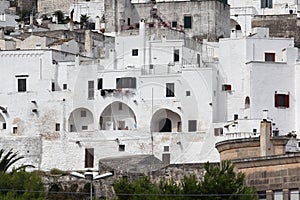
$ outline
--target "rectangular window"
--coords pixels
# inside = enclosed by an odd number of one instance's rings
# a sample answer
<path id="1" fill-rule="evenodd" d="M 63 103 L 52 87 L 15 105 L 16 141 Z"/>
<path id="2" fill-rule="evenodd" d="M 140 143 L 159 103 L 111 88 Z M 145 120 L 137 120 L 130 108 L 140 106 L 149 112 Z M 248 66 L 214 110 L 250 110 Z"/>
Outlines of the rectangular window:
<path id="1" fill-rule="evenodd" d="M 195 132 L 197 129 L 197 120 L 189 120 L 188 123 L 188 131 L 191 132 Z"/>
<path id="2" fill-rule="evenodd" d="M 13 127 L 13 134 L 17 134 L 17 129 L 18 131 L 17 127 Z"/>
<path id="3" fill-rule="evenodd" d="M 177 26 L 177 21 L 172 21 L 172 28 L 176 28 Z"/>
<path id="4" fill-rule="evenodd" d="M 132 49 L 132 56 L 138 56 L 138 49 Z"/>
<path id="5" fill-rule="evenodd" d="M 82 117 L 86 117 L 86 111 L 83 110 L 80 112 L 81 116 Z"/>
<path id="6" fill-rule="evenodd" d="M 275 94 L 275 107 L 284 108 L 289 108 L 289 94 Z"/>
<path id="7" fill-rule="evenodd" d="M 55 82 L 52 82 L 51 87 L 51 91 L 55 91 Z"/>
<path id="8" fill-rule="evenodd" d="M 186 96 L 190 96 L 190 91 L 186 91 Z"/>
<path id="9" fill-rule="evenodd" d="M 162 156 L 162 160 L 163 164 L 170 164 L 170 153 L 163 153 Z"/>
<path id="10" fill-rule="evenodd" d="M 66 90 L 67 88 L 67 84 L 63 84 L 63 89 Z"/>
<path id="11" fill-rule="evenodd" d="M 119 150 L 120 152 L 124 152 L 125 150 L 125 146 L 126 145 L 123 144 L 119 145 Z"/>
<path id="12" fill-rule="evenodd" d="M 130 18 L 127 18 L 127 24 L 129 27 L 131 23 L 130 22 Z"/>
<path id="13" fill-rule="evenodd" d="M 85 151 L 85 168 L 93 168 L 94 162 L 94 148 L 86 148 Z"/>
<path id="14" fill-rule="evenodd" d="M 6 123 L 3 123 L 2 125 L 2 129 L 6 129 Z"/>
<path id="15" fill-rule="evenodd" d="M 166 83 L 166 97 L 174 97 L 175 96 L 174 93 L 174 83 Z"/>
<path id="16" fill-rule="evenodd" d="M 100 78 L 98 80 L 97 88 L 98 90 L 103 89 L 103 80 L 104 79 Z"/>
<path id="17" fill-rule="evenodd" d="M 275 62 L 275 53 L 265 53 L 265 61 L 268 62 Z"/>
<path id="18" fill-rule="evenodd" d="M 164 152 L 169 152 L 169 146 L 164 146 Z"/>
<path id="19" fill-rule="evenodd" d="M 119 103 L 119 107 L 118 105 L 120 111 L 121 109 L 122 111 L 122 103 Z"/>
<path id="20" fill-rule="evenodd" d="M 126 77 L 124 78 L 117 78 L 116 81 L 116 88 L 118 89 L 127 88 L 131 88 L 135 89 L 136 87 L 136 78 L 134 77 Z"/>
<path id="21" fill-rule="evenodd" d="M 81 129 L 84 131 L 88 130 L 88 126 L 84 125 L 84 127 L 83 125 Z"/>
<path id="22" fill-rule="evenodd" d="M 18 92 L 26 92 L 26 79 L 24 78 L 20 78 L 17 80 L 18 84 Z"/>
<path id="23" fill-rule="evenodd" d="M 190 16 L 184 16 L 184 27 L 185 29 L 189 29 L 192 28 L 192 17 Z"/>
<path id="24" fill-rule="evenodd" d="M 55 131 L 60 131 L 60 123 L 56 123 L 55 127 Z"/>
<path id="25" fill-rule="evenodd" d="M 88 97 L 89 99 L 93 99 L 94 97 L 94 81 L 88 81 Z"/>
<path id="26" fill-rule="evenodd" d="M 272 0 L 261 0 L 261 8 L 272 8 L 273 6 Z"/>
<path id="27" fill-rule="evenodd" d="M 223 84 L 225 85 L 222 85 L 222 91 L 231 91 L 231 85 L 227 84 Z"/>
<path id="28" fill-rule="evenodd" d="M 173 55 L 174 58 L 174 62 L 179 62 L 179 49 L 174 49 L 174 57 Z"/>

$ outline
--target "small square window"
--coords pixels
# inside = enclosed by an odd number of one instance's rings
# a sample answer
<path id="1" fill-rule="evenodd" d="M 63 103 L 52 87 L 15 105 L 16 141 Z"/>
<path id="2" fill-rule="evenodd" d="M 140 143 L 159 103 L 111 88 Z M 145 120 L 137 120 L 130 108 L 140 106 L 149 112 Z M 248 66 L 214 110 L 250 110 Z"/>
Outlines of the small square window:
<path id="1" fill-rule="evenodd" d="M 120 152 L 124 152 L 125 150 L 125 145 L 124 144 L 120 144 L 119 146 L 119 150 Z"/>
<path id="2" fill-rule="evenodd" d="M 190 91 L 186 91 L 186 96 L 190 96 L 191 95 Z"/>
<path id="3" fill-rule="evenodd" d="M 138 56 L 138 49 L 133 49 L 132 52 L 132 56 Z"/>
<path id="4" fill-rule="evenodd" d="M 88 126 L 84 125 L 83 127 L 82 125 L 82 130 L 88 130 Z"/>
<path id="5" fill-rule="evenodd" d="M 275 53 L 265 53 L 265 61 L 268 62 L 275 62 Z"/>
<path id="6" fill-rule="evenodd" d="M 82 110 L 84 111 L 79 112 L 81 113 L 80 116 L 82 117 L 86 117 L 86 111 Z"/>
<path id="7" fill-rule="evenodd" d="M 177 26 L 177 21 L 172 21 L 172 28 L 176 28 Z"/>
<path id="8" fill-rule="evenodd" d="M 197 120 L 189 120 L 188 123 L 188 131 L 191 132 L 195 132 L 197 129 Z"/>
<path id="9" fill-rule="evenodd" d="M 13 127 L 13 134 L 17 134 L 17 129 L 18 131 L 17 127 Z"/>
<path id="10" fill-rule="evenodd" d="M 289 95 L 287 94 L 275 94 L 275 107 L 284 108 L 289 108 Z"/>
<path id="11" fill-rule="evenodd" d="M 164 146 L 164 152 L 169 152 L 169 146 Z"/>
<path id="12" fill-rule="evenodd" d="M 18 92 L 26 92 L 26 79 L 24 78 L 20 78 L 16 81 L 18 81 Z"/>
<path id="13" fill-rule="evenodd" d="M 60 131 L 60 123 L 56 123 L 55 127 L 55 131 Z"/>
<path id="14" fill-rule="evenodd" d="M 67 88 L 67 84 L 63 84 L 63 89 L 66 90 Z"/>

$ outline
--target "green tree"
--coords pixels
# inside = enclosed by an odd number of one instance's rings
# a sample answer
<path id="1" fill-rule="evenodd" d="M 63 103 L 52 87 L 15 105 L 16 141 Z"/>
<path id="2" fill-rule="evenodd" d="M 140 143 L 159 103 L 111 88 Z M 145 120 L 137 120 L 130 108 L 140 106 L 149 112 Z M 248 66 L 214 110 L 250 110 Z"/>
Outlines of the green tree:
<path id="1" fill-rule="evenodd" d="M 89 23 L 88 21 L 89 17 L 89 15 L 88 17 L 85 13 L 85 15 L 81 14 L 80 19 L 80 23 L 81 29 L 86 29 L 84 28 L 88 27 Z"/>
<path id="2" fill-rule="evenodd" d="M 205 194 L 209 195 L 202 199 L 209 200 L 225 199 L 232 200 L 249 200 L 258 199 L 255 189 L 245 185 L 245 174 L 240 172 L 236 173 L 234 170 L 234 165 L 229 161 L 222 161 L 220 166 L 215 166 L 208 163 L 205 164 L 205 169 L 206 173 L 204 179 L 201 183 L 200 188 L 201 194 Z"/>
<path id="3" fill-rule="evenodd" d="M 5 173 L 9 168 L 10 167 L 18 161 L 24 158 L 23 156 L 18 156 L 18 152 L 13 152 L 13 149 L 10 149 L 6 154 L 4 149 L 1 149 L 0 152 L 0 172 Z M 16 169 L 16 171 L 22 169 L 24 169 L 28 167 L 35 167 L 32 165 L 22 165 L 22 166 Z"/>
<path id="4" fill-rule="evenodd" d="M 54 12 L 54 14 L 57 18 L 57 22 L 59 23 L 63 23 L 64 21 L 64 13 L 60 10 L 58 10 Z"/>

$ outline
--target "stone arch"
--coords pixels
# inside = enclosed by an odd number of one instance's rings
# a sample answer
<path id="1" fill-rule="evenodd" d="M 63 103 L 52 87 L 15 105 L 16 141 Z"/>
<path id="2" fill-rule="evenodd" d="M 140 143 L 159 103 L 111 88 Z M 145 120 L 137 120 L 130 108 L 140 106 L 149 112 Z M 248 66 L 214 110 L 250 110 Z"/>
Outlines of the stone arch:
<path id="1" fill-rule="evenodd" d="M 248 95 L 245 99 L 245 109 L 250 108 L 250 99 Z"/>
<path id="2" fill-rule="evenodd" d="M 0 130 L 2 130 L 6 129 L 6 121 L 3 115 L 0 113 Z"/>
<path id="3" fill-rule="evenodd" d="M 94 130 L 94 119 L 93 115 L 91 111 L 85 108 L 76 108 L 70 115 L 68 121 L 69 127 L 68 127 L 70 132 L 91 131 Z"/>
<path id="4" fill-rule="evenodd" d="M 242 32 L 242 28 L 240 24 L 235 20 L 234 19 L 230 19 L 231 34 L 232 33 Z"/>
<path id="5" fill-rule="evenodd" d="M 103 111 L 100 116 L 99 123 L 101 131 L 102 130 L 129 130 L 136 129 L 137 127 L 136 116 L 133 110 L 126 104 L 122 102 L 118 101 L 117 101 L 108 105 Z"/>
<path id="6" fill-rule="evenodd" d="M 181 132 L 181 125 L 182 121 L 181 118 L 179 114 L 168 109 L 160 109 L 153 114 L 151 122 L 151 128 L 150 126 L 151 132 Z"/>

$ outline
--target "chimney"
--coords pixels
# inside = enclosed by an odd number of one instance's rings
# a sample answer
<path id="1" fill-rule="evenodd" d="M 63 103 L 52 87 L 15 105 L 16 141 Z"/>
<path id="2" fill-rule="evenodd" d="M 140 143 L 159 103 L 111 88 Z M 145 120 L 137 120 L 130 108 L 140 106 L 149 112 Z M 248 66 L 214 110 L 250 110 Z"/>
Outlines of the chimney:
<path id="1" fill-rule="evenodd" d="M 73 14 L 74 16 L 74 9 L 72 9 L 72 11 L 70 13 L 70 31 L 73 31 L 74 29 Z"/>
<path id="2" fill-rule="evenodd" d="M 265 156 L 269 156 L 274 154 L 273 144 L 271 141 L 272 136 L 271 135 L 272 131 L 272 127 L 271 122 L 270 122 L 265 119 L 260 123 L 260 156 L 264 157 Z"/>
<path id="3" fill-rule="evenodd" d="M 265 120 L 269 119 L 268 118 L 268 110 L 263 110 L 263 115 L 262 119 Z"/>
<path id="4" fill-rule="evenodd" d="M 91 57 L 93 56 L 92 49 L 92 43 L 93 45 L 91 31 L 89 30 L 85 30 L 85 48 L 86 56 Z"/>
<path id="5" fill-rule="evenodd" d="M 95 29 L 98 33 L 100 30 L 100 17 L 98 16 L 96 16 L 95 23 Z"/>

